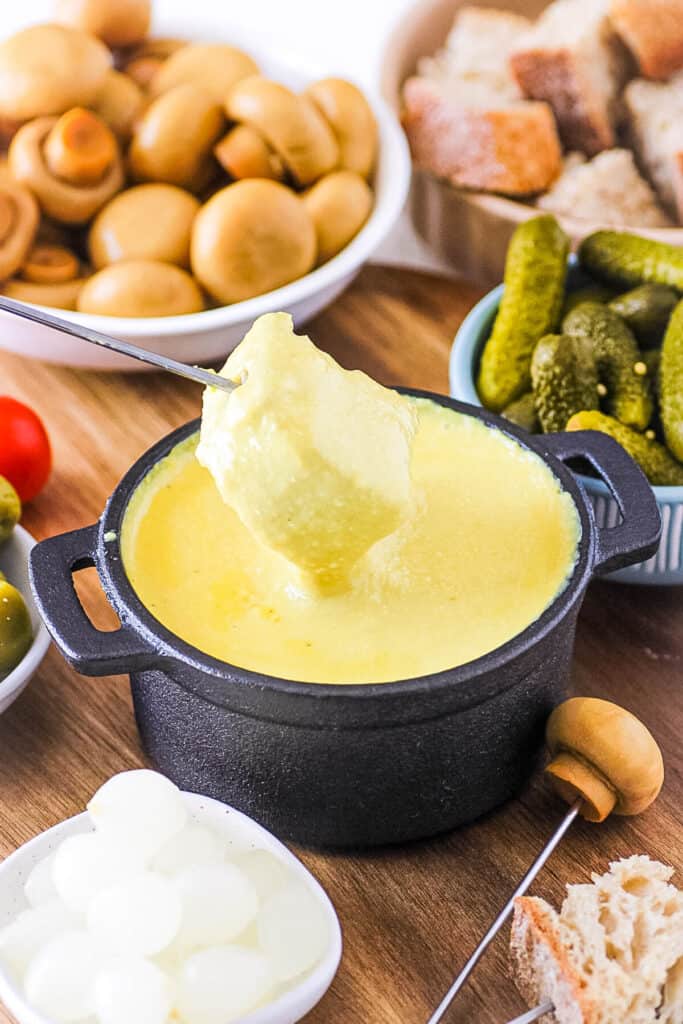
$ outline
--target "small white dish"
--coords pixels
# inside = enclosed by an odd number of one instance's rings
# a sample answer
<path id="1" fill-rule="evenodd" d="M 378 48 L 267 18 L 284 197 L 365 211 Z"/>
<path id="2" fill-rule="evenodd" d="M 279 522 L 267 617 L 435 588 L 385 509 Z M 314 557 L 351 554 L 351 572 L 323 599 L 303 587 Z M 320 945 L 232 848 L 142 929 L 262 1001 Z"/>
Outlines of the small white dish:
<path id="1" fill-rule="evenodd" d="M 11 583 L 20 590 L 27 604 L 33 629 L 34 639 L 30 648 L 20 663 L 6 677 L 0 677 L 0 715 L 8 708 L 26 687 L 46 654 L 50 644 L 50 638 L 36 607 L 29 583 L 28 565 L 29 553 L 36 543 L 35 539 L 24 528 L 17 526 L 9 540 L 0 546 L 0 569 Z"/>
<path id="2" fill-rule="evenodd" d="M 374 177 L 375 203 L 368 221 L 348 246 L 329 262 L 283 287 L 243 302 L 182 316 L 146 318 L 127 318 L 91 315 L 58 310 L 47 310 L 74 322 L 190 364 L 205 364 L 223 360 L 242 338 L 257 317 L 274 311 L 290 312 L 299 328 L 334 300 L 347 287 L 390 232 L 402 213 L 410 184 L 411 166 L 407 143 L 396 117 L 384 100 L 364 89 L 377 119 L 379 131 L 379 161 Z M 161 5 L 154 26 L 154 35 L 226 42 L 243 48 L 252 55 L 265 75 L 273 77 L 296 90 L 302 90 L 311 80 L 336 74 L 335 68 L 309 69 L 294 68 L 273 57 L 255 41 L 229 26 L 221 15 L 221 4 L 190 4 L 172 14 Z M 145 364 L 4 313 L 0 313 L 0 349 L 54 364 L 104 371 L 141 371 Z"/>
<path id="3" fill-rule="evenodd" d="M 298 881 L 305 885 L 323 909 L 328 919 L 330 940 L 327 952 L 321 962 L 295 986 L 278 997 L 272 1002 L 242 1017 L 236 1024 L 296 1024 L 320 1001 L 329 988 L 338 969 L 342 952 L 342 940 L 340 924 L 332 903 L 322 887 L 300 861 L 273 835 L 248 816 L 216 800 L 195 794 L 183 793 L 193 820 L 216 831 L 235 852 L 246 852 L 253 849 L 267 850 L 286 864 Z M 37 862 L 45 858 L 68 836 L 94 831 L 89 815 L 83 812 L 54 826 L 23 845 L 0 864 L 0 929 L 8 924 L 16 915 L 27 907 L 23 887 L 30 872 Z M 5 967 L 0 963 L 0 1000 L 20 1024 L 55 1024 L 51 1020 L 29 1006 L 22 992 Z"/>

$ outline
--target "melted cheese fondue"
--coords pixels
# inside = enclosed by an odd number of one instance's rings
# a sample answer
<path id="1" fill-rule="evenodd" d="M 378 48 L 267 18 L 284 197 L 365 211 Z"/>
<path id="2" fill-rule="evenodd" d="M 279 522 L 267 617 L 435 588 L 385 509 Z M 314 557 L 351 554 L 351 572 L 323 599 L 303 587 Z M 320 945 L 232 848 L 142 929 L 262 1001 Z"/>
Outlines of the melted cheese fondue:
<path id="1" fill-rule="evenodd" d="M 493 650 L 532 624 L 563 588 L 575 562 L 580 526 L 576 507 L 544 462 L 500 432 L 430 401 L 404 399 L 416 421 L 412 447 L 410 512 L 349 567 L 346 589 L 324 593 L 309 586 L 307 565 L 302 569 L 258 538 L 223 499 L 211 474 L 196 458 L 196 436 L 178 447 L 151 471 L 131 499 L 124 525 L 121 548 L 127 573 L 141 600 L 162 624 L 198 649 L 237 666 L 280 677 L 318 683 L 367 683 L 399 680 L 458 666 Z"/>

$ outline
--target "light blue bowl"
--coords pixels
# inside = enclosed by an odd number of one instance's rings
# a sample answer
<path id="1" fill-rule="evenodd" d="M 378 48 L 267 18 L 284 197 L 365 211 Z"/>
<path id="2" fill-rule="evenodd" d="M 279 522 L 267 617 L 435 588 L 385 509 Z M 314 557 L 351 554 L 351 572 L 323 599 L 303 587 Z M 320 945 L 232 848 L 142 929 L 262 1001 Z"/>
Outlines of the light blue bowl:
<path id="1" fill-rule="evenodd" d="M 662 520 L 662 539 L 657 553 L 649 560 L 612 573 L 608 578 L 615 581 L 637 584 L 664 585 L 683 584 L 683 486 L 654 486 L 654 490 Z M 491 330 L 503 292 L 502 284 L 485 296 L 468 314 L 457 333 L 451 350 L 449 370 L 450 392 L 454 398 L 476 405 L 481 405 L 475 384 L 481 353 Z M 604 482 L 585 476 L 579 476 L 580 482 L 590 497 L 599 527 L 611 527 L 618 524 L 620 516 L 619 507 Z M 579 284 L 577 273 L 574 269 L 570 277 L 570 286 Z"/>

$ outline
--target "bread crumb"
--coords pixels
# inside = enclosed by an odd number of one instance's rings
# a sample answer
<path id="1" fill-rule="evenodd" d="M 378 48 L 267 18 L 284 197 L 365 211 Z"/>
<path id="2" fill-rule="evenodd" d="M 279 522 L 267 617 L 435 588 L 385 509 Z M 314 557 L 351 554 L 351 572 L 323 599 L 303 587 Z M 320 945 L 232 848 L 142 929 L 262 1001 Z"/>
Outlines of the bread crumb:
<path id="1" fill-rule="evenodd" d="M 632 153 L 625 149 L 612 149 L 602 153 L 589 162 L 569 165 L 548 192 L 539 199 L 537 205 L 543 209 L 561 216 L 598 222 L 606 226 L 659 227 L 672 227 L 672 221 L 658 203 L 653 190 L 637 169 Z"/>

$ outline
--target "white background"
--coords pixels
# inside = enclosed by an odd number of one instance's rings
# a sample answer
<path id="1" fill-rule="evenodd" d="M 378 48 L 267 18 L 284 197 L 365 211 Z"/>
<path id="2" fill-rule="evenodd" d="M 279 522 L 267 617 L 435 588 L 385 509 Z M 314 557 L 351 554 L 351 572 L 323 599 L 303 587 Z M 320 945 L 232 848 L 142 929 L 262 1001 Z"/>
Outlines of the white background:
<path id="1" fill-rule="evenodd" d="M 415 0 L 275 0 L 153 0 L 155 13 L 172 15 L 177 11 L 197 10 L 197 34 L 202 35 L 202 24 L 209 16 L 212 24 L 220 23 L 224 41 L 229 42 L 231 29 L 238 31 L 240 38 L 251 33 L 285 62 L 311 68 L 313 73 L 346 75 L 367 88 L 377 88 L 383 47 L 397 19 L 414 5 Z M 416 237 L 405 214 L 402 222 L 376 255 L 378 261 L 444 269 Z M 0 34 L 5 36 L 33 21 L 48 20 L 54 4 L 49 0 L 0 0 L 1 21 Z"/>

